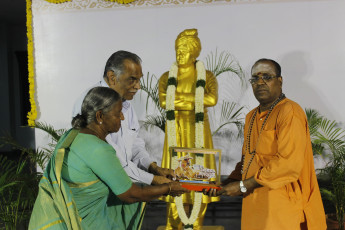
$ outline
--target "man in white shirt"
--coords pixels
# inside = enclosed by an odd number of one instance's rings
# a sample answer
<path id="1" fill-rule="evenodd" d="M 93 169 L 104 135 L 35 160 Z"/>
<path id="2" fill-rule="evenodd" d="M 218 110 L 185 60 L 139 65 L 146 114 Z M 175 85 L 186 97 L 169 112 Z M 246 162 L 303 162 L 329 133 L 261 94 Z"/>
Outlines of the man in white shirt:
<path id="1" fill-rule="evenodd" d="M 173 170 L 159 167 L 150 157 L 146 150 L 144 141 L 138 137 L 139 128 L 140 128 L 138 120 L 134 110 L 130 102 L 136 93 L 140 88 L 140 79 L 143 75 L 141 65 L 141 60 L 136 54 L 125 51 L 117 51 L 110 56 L 106 64 L 103 79 L 95 85 L 93 87 L 99 86 L 110 87 L 121 95 L 123 99 L 123 105 L 122 112 L 125 118 L 121 123 L 121 129 L 116 133 L 112 133 L 107 136 L 106 139 L 109 144 L 113 146 L 124 169 L 133 182 L 149 184 L 159 184 L 172 182 L 169 178 L 175 177 Z M 88 91 L 87 89 L 76 102 L 73 109 L 73 117 L 80 113 L 83 100 Z"/>

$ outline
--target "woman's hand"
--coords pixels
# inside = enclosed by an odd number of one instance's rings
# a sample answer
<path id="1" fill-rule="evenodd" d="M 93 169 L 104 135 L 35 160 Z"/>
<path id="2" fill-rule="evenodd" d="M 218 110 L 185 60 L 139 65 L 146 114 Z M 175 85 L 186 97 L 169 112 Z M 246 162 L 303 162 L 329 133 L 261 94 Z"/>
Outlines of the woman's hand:
<path id="1" fill-rule="evenodd" d="M 127 203 L 132 203 L 141 201 L 145 201 L 147 202 L 157 198 L 163 195 L 179 196 L 184 193 L 189 192 L 191 192 L 187 189 L 182 187 L 180 182 L 171 182 L 169 183 L 159 185 L 149 186 L 140 187 L 134 184 L 133 183 L 130 189 L 129 189 L 125 192 L 121 194 L 117 194 L 117 197 L 121 200 Z"/>
<path id="2" fill-rule="evenodd" d="M 153 179 L 151 184 L 153 185 L 157 185 L 164 184 L 172 182 L 172 180 L 168 178 L 167 177 L 154 175 Z"/>
<path id="3" fill-rule="evenodd" d="M 187 192 L 188 193 L 191 191 L 187 189 L 183 187 L 182 187 L 180 182 L 172 182 L 168 184 L 169 186 L 169 193 L 168 191 L 167 195 L 170 195 L 174 197 L 177 196 L 179 196 Z"/>

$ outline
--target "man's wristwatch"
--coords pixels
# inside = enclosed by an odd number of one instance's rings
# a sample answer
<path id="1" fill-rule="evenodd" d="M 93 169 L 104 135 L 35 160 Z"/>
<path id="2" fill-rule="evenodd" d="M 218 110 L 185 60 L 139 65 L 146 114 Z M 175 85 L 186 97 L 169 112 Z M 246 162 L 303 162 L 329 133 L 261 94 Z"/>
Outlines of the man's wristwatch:
<path id="1" fill-rule="evenodd" d="M 246 193 L 247 191 L 247 189 L 244 185 L 243 181 L 240 181 L 240 190 L 242 193 Z"/>

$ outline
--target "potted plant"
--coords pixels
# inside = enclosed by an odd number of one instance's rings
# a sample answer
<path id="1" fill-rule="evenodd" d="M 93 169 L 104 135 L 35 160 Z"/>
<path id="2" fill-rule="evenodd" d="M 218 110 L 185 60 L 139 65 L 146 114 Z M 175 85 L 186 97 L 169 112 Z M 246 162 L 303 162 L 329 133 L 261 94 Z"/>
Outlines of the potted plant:
<path id="1" fill-rule="evenodd" d="M 34 149 L 25 147 L 20 144 L 10 136 L 4 136 L 0 137 L 0 146 L 9 145 L 16 151 L 21 152 L 19 162 L 15 162 L 6 158 L 7 157 L 0 156 L 0 229 L 18 229 L 25 228 L 30 218 L 31 212 L 38 193 L 38 184 L 41 178 L 42 173 L 36 171 L 36 166 L 39 166 L 43 171 L 54 150 L 56 143 L 65 130 L 56 130 L 50 125 L 37 122 L 33 128 L 41 129 L 50 135 L 51 141 L 48 145 L 48 147 Z"/>
<path id="2" fill-rule="evenodd" d="M 337 122 L 328 120 L 328 119 L 320 115 L 317 111 L 309 109 L 310 110 L 306 110 L 311 136 L 314 154 L 322 154 L 328 158 L 328 161 L 324 168 L 320 169 L 319 180 L 324 181 L 328 181 L 325 186 L 320 186 L 320 190 L 323 198 L 331 202 L 335 208 L 335 214 L 328 214 L 327 219 L 328 229 L 337 229 L 344 230 L 345 200 L 345 130 L 339 127 Z M 336 226 L 333 225 L 332 216 L 337 220 Z"/>
<path id="3" fill-rule="evenodd" d="M 21 159 L 17 162 L 10 160 L 3 156 L 0 156 L 0 222 L 2 222 L 2 228 L 0 225 L 0 228 L 11 229 L 17 229 L 27 221 L 30 215 L 35 199 L 35 195 L 37 195 L 37 185 L 38 183 L 35 176 L 28 172 L 28 161 Z"/>

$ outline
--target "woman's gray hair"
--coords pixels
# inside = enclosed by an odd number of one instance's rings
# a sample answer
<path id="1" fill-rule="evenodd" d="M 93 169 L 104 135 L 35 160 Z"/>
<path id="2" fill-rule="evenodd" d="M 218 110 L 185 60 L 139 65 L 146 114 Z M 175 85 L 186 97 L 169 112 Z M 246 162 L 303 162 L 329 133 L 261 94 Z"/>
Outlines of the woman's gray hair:
<path id="1" fill-rule="evenodd" d="M 72 120 L 72 127 L 78 129 L 84 128 L 88 125 L 96 120 L 96 111 L 100 111 L 104 114 L 108 113 L 112 108 L 114 104 L 121 100 L 120 96 L 117 92 L 110 88 L 106 87 L 95 87 L 90 89 L 83 101 L 81 110 L 81 114 L 77 114 Z"/>

